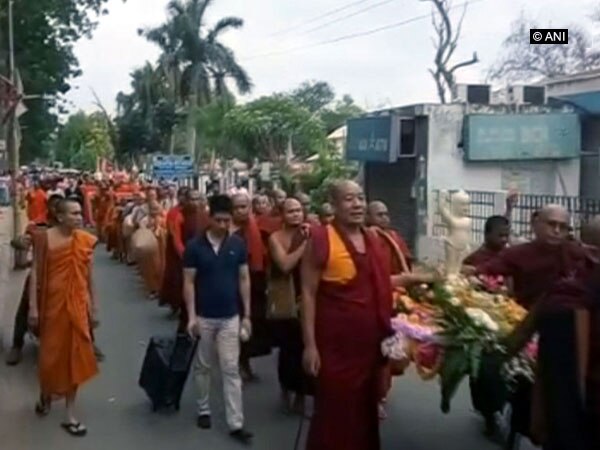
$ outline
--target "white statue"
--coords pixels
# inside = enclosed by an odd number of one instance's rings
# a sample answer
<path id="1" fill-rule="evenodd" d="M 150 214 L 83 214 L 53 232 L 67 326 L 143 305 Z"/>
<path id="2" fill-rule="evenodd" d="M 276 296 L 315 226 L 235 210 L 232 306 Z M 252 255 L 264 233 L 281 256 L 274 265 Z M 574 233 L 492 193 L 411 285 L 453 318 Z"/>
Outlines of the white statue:
<path id="1" fill-rule="evenodd" d="M 463 260 L 468 256 L 471 236 L 470 199 L 467 193 L 461 190 L 453 194 L 450 199 L 450 210 L 448 207 L 448 191 L 440 191 L 438 208 L 443 221 L 447 228 L 447 234 L 445 238 L 445 259 L 446 275 L 450 277 L 460 274 Z"/>

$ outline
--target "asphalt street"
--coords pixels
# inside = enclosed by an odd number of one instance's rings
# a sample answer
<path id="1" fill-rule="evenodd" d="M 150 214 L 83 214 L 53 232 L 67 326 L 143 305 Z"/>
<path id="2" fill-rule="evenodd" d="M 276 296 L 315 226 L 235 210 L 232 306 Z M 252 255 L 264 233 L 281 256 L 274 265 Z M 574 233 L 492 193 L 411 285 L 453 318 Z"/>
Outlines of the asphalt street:
<path id="1" fill-rule="evenodd" d="M 152 334 L 174 334 L 175 323 L 167 318 L 167 311 L 144 299 L 140 282 L 134 271 L 110 260 L 104 251 L 98 251 L 95 261 L 95 282 L 101 310 L 101 325 L 97 334 L 98 344 L 107 355 L 99 376 L 83 387 L 79 403 L 81 419 L 89 429 L 88 437 L 80 438 L 69 437 L 59 425 L 62 420 L 62 404 L 55 403 L 51 414 L 43 419 L 36 418 L 33 408 L 37 395 L 35 364 L 36 345 L 29 341 L 24 362 L 13 369 L 0 364 L 0 450 L 200 450 L 233 450 L 241 447 L 227 436 L 219 385 L 215 385 L 213 418 L 214 428 L 208 432 L 196 428 L 194 410 L 194 384 L 188 382 L 180 411 L 176 413 L 153 413 L 144 392 L 136 385 L 147 342 Z M 439 408 L 439 389 L 436 381 L 424 382 L 412 374 L 396 379 L 388 408 L 389 417 L 382 425 L 383 446 L 384 450 L 489 450 L 502 448 L 482 436 L 480 418 L 472 412 L 466 383 L 456 397 L 450 414 L 444 415 Z M 293 450 L 300 419 L 282 414 L 279 405 L 275 355 L 255 360 L 255 367 L 261 381 L 245 387 L 245 411 L 248 428 L 255 433 L 254 449 Z M 533 449 L 526 443 L 520 450 Z"/>

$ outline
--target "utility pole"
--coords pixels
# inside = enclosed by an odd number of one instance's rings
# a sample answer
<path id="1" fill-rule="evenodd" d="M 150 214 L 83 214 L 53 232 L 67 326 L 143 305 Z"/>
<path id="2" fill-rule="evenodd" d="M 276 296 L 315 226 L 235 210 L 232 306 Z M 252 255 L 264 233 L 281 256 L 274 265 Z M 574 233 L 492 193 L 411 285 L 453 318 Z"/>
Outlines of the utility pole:
<path id="1" fill-rule="evenodd" d="M 9 154 L 13 185 L 12 205 L 13 213 L 13 237 L 17 238 L 21 231 L 20 202 L 18 186 L 17 182 L 20 168 L 19 145 L 16 138 L 17 125 L 16 107 L 13 107 L 8 120 L 7 149 Z M 13 9 L 14 0 L 9 0 L 8 7 L 8 19 L 9 63 L 9 77 L 13 86 L 17 85 L 16 84 L 15 55 L 14 48 L 14 32 Z"/>

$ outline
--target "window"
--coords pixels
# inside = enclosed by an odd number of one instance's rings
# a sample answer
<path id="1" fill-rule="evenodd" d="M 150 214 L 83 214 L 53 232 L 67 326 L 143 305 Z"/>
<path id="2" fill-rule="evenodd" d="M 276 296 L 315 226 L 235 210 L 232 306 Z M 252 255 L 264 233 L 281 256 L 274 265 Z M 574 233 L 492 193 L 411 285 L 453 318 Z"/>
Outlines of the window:
<path id="1" fill-rule="evenodd" d="M 415 145 L 416 141 L 415 136 L 415 119 L 401 119 L 400 134 L 400 146 L 399 157 L 411 157 L 415 156 L 416 152 Z"/>

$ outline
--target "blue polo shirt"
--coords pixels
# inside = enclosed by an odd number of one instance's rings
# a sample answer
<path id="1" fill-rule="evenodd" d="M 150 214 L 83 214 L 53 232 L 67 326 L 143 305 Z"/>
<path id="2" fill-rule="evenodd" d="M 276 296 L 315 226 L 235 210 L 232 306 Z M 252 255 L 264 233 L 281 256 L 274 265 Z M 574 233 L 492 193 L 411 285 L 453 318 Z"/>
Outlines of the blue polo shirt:
<path id="1" fill-rule="evenodd" d="M 185 249 L 183 260 L 185 268 L 196 269 L 195 296 L 196 312 L 200 317 L 214 319 L 231 318 L 239 314 L 239 308 L 241 301 L 239 286 L 239 274 L 240 266 L 247 264 L 247 249 L 243 239 L 235 235 L 230 235 L 225 238 L 217 252 L 204 234 L 188 242 Z"/>

